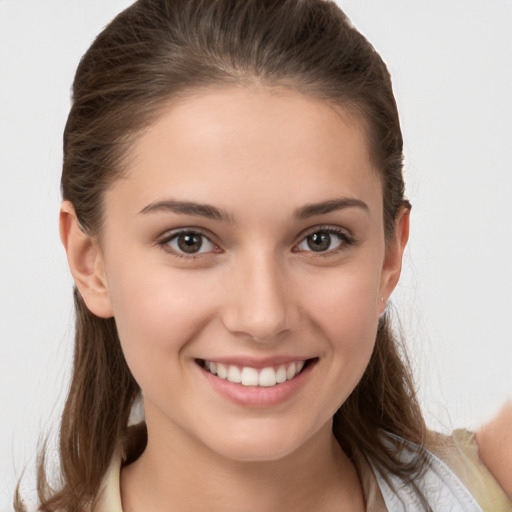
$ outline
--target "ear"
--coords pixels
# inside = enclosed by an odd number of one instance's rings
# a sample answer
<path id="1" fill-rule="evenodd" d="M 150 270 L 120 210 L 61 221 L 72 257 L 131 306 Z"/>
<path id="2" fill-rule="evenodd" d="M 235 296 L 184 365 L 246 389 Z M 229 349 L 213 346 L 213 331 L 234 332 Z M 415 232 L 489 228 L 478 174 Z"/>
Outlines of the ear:
<path id="1" fill-rule="evenodd" d="M 96 240 L 85 233 L 80 226 L 72 202 L 64 201 L 61 206 L 59 219 L 60 237 L 66 251 L 69 266 L 76 285 L 89 310 L 98 317 L 109 318 L 113 316 L 113 310 L 108 291 L 107 282 L 105 274 L 102 254 Z"/>
<path id="2" fill-rule="evenodd" d="M 399 212 L 395 221 L 395 228 L 393 238 L 386 242 L 385 256 L 381 276 L 380 301 L 380 308 L 379 315 L 384 311 L 388 299 L 398 282 L 400 276 L 402 264 L 402 259 L 409 236 L 410 208 L 402 207 Z"/>

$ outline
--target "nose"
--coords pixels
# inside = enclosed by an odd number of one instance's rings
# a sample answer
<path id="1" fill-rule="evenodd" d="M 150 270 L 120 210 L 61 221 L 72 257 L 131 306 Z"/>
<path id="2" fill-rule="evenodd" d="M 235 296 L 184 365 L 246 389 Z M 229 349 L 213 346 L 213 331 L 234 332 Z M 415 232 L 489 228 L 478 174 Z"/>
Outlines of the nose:
<path id="1" fill-rule="evenodd" d="M 260 342 L 272 342 L 285 333 L 293 331 L 297 326 L 299 319 L 299 310 L 293 296 L 293 290 L 283 266 L 278 264 L 273 256 L 261 254 L 255 257 L 245 258 L 232 269 L 230 274 L 231 286 L 227 287 L 229 296 L 226 296 L 223 318 L 224 325 L 231 333 Z"/>

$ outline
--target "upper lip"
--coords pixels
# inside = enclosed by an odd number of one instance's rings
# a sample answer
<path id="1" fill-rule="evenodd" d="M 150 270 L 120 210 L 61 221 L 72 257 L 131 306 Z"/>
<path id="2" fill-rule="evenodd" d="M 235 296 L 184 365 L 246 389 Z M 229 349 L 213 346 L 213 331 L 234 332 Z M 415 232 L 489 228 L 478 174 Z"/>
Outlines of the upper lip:
<path id="1" fill-rule="evenodd" d="M 308 356 L 295 356 L 283 355 L 281 356 L 276 356 L 263 358 L 259 358 L 252 356 L 238 356 L 203 358 L 197 358 L 198 360 L 219 363 L 226 365 L 233 365 L 242 367 L 263 368 L 284 365 L 290 364 L 295 362 L 304 361 L 315 357 Z"/>

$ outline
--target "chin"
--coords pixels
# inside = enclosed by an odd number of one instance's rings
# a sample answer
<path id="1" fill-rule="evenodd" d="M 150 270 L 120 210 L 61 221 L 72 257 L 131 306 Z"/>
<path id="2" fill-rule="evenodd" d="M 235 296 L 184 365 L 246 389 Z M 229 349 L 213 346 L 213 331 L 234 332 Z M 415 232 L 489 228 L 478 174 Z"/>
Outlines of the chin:
<path id="1" fill-rule="evenodd" d="M 294 429 L 291 425 L 275 424 L 275 422 L 258 421 L 250 427 L 248 426 L 231 431 L 224 431 L 223 435 L 211 437 L 208 444 L 210 449 L 225 458 L 231 460 L 241 462 L 271 462 L 284 459 L 303 447 L 320 433 L 317 429 L 306 428 L 302 425 Z M 329 437 L 332 430 L 330 421 L 328 427 Z"/>
<path id="2" fill-rule="evenodd" d="M 259 442 L 256 440 L 250 443 L 231 443 L 221 446 L 215 447 L 215 451 L 220 455 L 229 460 L 247 463 L 253 463 L 274 462 L 285 458 L 291 454 L 301 446 L 300 443 L 295 444 L 287 442 L 285 444 L 281 438 L 270 443 L 266 442 Z"/>

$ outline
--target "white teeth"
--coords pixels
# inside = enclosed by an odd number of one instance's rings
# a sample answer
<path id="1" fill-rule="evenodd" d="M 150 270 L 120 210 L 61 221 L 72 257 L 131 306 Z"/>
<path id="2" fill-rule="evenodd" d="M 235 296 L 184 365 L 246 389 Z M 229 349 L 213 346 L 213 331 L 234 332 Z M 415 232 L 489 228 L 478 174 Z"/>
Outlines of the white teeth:
<path id="1" fill-rule="evenodd" d="M 240 383 L 241 381 L 241 372 L 238 367 L 231 365 L 230 365 L 228 370 L 227 379 L 231 382 L 236 383 Z"/>
<path id="2" fill-rule="evenodd" d="M 282 365 L 282 366 L 279 367 L 276 373 L 276 382 L 278 383 L 282 383 L 286 381 L 287 379 L 287 374 L 286 367 Z"/>
<path id="3" fill-rule="evenodd" d="M 279 366 L 277 370 L 273 367 L 265 367 L 260 370 L 250 367 L 244 367 L 240 370 L 239 366 L 233 365 L 226 365 L 222 363 L 217 363 L 209 361 L 204 361 L 204 368 L 214 375 L 233 383 L 240 383 L 246 386 L 272 387 L 292 379 L 303 369 L 305 362 L 301 361 Z"/>
<path id="4" fill-rule="evenodd" d="M 264 387 L 270 387 L 276 385 L 276 373 L 274 369 L 270 367 L 261 370 L 258 381 L 258 385 Z"/>
<path id="5" fill-rule="evenodd" d="M 226 379 L 228 374 L 228 370 L 225 365 L 221 363 L 217 363 L 217 373 L 218 377 L 222 379 Z"/>
<path id="6" fill-rule="evenodd" d="M 258 384 L 258 373 L 256 369 L 249 367 L 245 367 L 242 369 L 241 376 L 241 383 L 246 386 L 257 386 Z"/>

